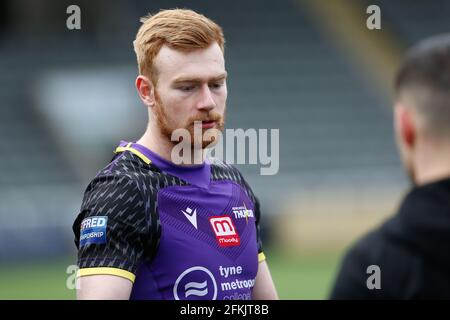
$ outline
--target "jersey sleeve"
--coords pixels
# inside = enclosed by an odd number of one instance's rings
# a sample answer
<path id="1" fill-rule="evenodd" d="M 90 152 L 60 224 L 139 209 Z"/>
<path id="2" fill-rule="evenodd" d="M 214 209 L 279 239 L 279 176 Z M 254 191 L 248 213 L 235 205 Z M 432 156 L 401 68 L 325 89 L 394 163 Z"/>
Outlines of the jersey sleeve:
<path id="1" fill-rule="evenodd" d="M 245 179 L 244 178 L 242 174 L 238 171 L 238 174 L 241 181 L 248 195 L 254 204 L 254 211 L 255 217 L 256 229 L 258 252 L 258 261 L 260 262 L 265 260 L 265 256 L 263 252 L 263 246 L 261 238 L 261 227 L 260 229 L 261 213 L 260 202 L 259 200 L 255 195 L 252 189 Z"/>
<path id="2" fill-rule="evenodd" d="M 73 225 L 73 229 L 75 236 L 75 243 L 78 249 L 78 276 L 105 274 L 120 276 L 134 282 L 136 271 L 139 264 L 144 257 L 145 245 L 148 235 L 144 202 L 137 183 L 129 177 L 123 176 L 104 176 L 96 177 L 88 187 L 85 193 L 81 210 Z"/>
<path id="3" fill-rule="evenodd" d="M 265 256 L 263 252 L 263 247 L 261 238 L 260 223 L 261 212 L 260 211 L 260 204 L 259 200 L 255 196 L 255 218 L 257 238 L 258 248 L 258 261 L 260 262 L 265 260 Z"/>

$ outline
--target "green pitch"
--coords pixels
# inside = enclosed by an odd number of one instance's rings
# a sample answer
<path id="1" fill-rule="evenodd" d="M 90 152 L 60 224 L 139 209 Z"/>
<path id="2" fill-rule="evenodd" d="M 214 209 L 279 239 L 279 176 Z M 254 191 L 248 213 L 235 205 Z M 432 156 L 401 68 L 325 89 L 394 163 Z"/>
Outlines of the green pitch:
<path id="1" fill-rule="evenodd" d="M 319 254 L 300 257 L 287 257 L 266 252 L 270 268 L 281 299 L 325 299 L 328 295 L 339 262 L 340 256 L 336 254 Z M 66 273 L 67 267 L 73 263 L 74 259 L 61 259 L 48 261 L 25 262 L 15 265 L 0 265 L 0 299 L 75 299 L 75 291 L 66 288 L 67 279 L 70 275 Z"/>

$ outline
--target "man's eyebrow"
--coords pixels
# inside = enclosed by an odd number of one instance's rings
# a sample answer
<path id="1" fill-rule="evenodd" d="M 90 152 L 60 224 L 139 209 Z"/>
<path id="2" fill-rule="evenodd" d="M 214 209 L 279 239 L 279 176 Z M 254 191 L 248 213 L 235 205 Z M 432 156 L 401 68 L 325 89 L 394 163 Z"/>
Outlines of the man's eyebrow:
<path id="1" fill-rule="evenodd" d="M 193 82 L 203 82 L 205 78 L 197 77 L 183 76 L 179 76 L 173 80 L 173 83 Z M 227 76 L 227 74 L 226 72 L 217 76 L 211 77 L 207 79 L 207 82 L 224 80 Z"/>

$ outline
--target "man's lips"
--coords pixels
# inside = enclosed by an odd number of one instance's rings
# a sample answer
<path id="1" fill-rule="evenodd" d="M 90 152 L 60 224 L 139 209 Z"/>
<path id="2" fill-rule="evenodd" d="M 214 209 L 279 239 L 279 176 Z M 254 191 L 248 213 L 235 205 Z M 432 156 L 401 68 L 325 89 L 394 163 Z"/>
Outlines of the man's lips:
<path id="1" fill-rule="evenodd" d="M 214 127 L 216 123 L 216 121 L 212 121 L 212 120 L 210 121 L 202 121 L 202 128 L 204 129 L 208 129 Z"/>
<path id="2" fill-rule="evenodd" d="M 216 125 L 217 122 L 213 120 L 198 120 L 193 123 L 192 126 L 195 126 L 196 123 L 200 123 L 201 121 L 201 126 L 203 129 L 207 129 L 212 128 Z"/>

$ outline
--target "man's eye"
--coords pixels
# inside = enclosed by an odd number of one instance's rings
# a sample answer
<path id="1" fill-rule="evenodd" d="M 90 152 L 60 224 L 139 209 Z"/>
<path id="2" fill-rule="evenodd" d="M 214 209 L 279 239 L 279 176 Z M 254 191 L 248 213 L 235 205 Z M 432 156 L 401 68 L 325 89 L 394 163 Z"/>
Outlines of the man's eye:
<path id="1" fill-rule="evenodd" d="M 222 87 L 223 85 L 223 83 L 212 83 L 214 84 L 210 84 L 209 87 L 213 89 L 218 89 Z"/>
<path id="2" fill-rule="evenodd" d="M 190 85 L 185 85 L 187 86 L 183 86 L 179 87 L 180 90 L 186 92 L 192 91 L 195 87 L 196 86 Z"/>

